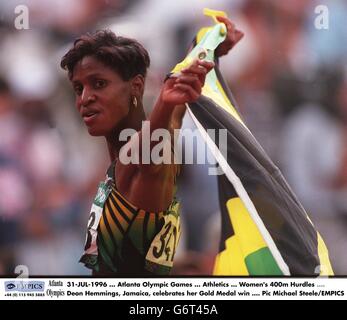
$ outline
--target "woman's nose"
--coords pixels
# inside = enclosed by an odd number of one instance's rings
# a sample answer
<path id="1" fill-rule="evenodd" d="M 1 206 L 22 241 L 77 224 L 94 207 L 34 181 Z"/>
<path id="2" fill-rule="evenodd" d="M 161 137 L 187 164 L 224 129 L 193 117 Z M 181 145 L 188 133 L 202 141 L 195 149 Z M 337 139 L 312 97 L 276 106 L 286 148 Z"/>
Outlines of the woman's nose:
<path id="1" fill-rule="evenodd" d="M 81 97 L 80 102 L 81 106 L 85 106 L 89 104 L 90 103 L 95 101 L 95 96 L 90 90 L 86 89 L 84 89 L 81 95 Z"/>

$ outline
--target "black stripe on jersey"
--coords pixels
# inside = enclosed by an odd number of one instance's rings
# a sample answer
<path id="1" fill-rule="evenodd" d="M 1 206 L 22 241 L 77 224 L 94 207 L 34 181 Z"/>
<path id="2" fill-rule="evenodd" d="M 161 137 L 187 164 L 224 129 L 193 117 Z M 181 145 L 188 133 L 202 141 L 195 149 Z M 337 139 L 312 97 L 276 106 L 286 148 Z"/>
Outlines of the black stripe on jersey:
<path id="1" fill-rule="evenodd" d="M 100 244 L 102 248 L 103 246 L 103 250 L 107 253 L 109 257 L 112 257 L 113 255 L 113 253 L 110 253 L 110 252 L 107 245 L 102 232 L 98 232 L 98 247 Z"/>
<path id="2" fill-rule="evenodd" d="M 114 213 L 110 207 L 110 204 L 108 202 L 104 205 L 106 205 L 106 209 L 108 210 L 110 217 L 114 222 L 122 234 L 123 235 L 125 234 L 125 230 L 123 228 L 121 224 Z M 111 227 L 110 229 L 112 233 L 112 237 L 113 235 L 113 233 Z M 107 216 L 106 211 L 105 209 L 105 217 Z M 108 224 L 108 221 L 107 222 Z"/>
<path id="3" fill-rule="evenodd" d="M 110 195 L 110 198 L 113 204 L 117 210 L 127 223 L 130 223 L 131 220 L 124 212 L 119 206 L 116 201 L 115 196 L 112 192 Z M 131 211 L 130 213 L 132 213 Z M 119 197 L 118 198 L 119 200 Z"/>
<path id="4" fill-rule="evenodd" d="M 126 200 L 121 196 L 117 190 L 118 189 L 113 188 L 113 190 L 116 194 L 117 192 L 117 198 L 128 210 L 134 214 L 136 214 L 138 210 L 137 210 L 128 204 Z"/>
<path id="5" fill-rule="evenodd" d="M 108 232 L 113 244 L 115 249 L 111 257 L 113 257 L 118 248 L 117 242 L 116 238 L 115 238 L 111 228 L 107 219 L 106 214 L 104 215 L 106 216 L 103 215 L 105 225 L 107 232 Z"/>

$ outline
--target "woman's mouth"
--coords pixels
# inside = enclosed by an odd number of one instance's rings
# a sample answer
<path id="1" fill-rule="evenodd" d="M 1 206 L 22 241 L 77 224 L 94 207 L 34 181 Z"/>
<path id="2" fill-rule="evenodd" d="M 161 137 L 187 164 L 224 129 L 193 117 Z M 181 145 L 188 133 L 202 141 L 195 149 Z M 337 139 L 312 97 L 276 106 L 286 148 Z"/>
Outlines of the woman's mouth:
<path id="1" fill-rule="evenodd" d="M 98 112 L 94 112 L 90 111 L 91 112 L 88 112 L 83 115 L 83 119 L 86 125 L 88 126 L 95 120 L 99 113 Z"/>

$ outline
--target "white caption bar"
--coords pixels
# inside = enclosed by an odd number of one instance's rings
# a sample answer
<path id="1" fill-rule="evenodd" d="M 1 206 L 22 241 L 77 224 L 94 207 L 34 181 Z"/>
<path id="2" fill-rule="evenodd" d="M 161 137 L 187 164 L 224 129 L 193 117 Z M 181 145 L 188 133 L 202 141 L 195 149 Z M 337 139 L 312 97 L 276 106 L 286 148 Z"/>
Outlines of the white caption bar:
<path id="1" fill-rule="evenodd" d="M 51 300 L 55 299 L 72 300 L 179 300 L 299 300 L 346 300 L 347 288 L 347 278 L 275 278 L 271 279 L 267 278 L 196 278 L 134 279 L 126 278 L 122 279 L 64 278 L 59 279 L 15 278 L 0 279 L 0 300 Z"/>

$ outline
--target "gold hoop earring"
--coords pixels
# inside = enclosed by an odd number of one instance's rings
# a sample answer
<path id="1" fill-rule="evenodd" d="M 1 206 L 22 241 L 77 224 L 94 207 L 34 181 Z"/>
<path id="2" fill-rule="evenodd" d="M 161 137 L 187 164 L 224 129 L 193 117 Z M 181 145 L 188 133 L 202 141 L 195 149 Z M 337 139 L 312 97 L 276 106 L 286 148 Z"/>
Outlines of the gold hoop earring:
<path id="1" fill-rule="evenodd" d="M 136 97 L 134 95 L 133 100 L 134 101 L 132 101 L 135 108 L 137 108 L 138 102 Z"/>

